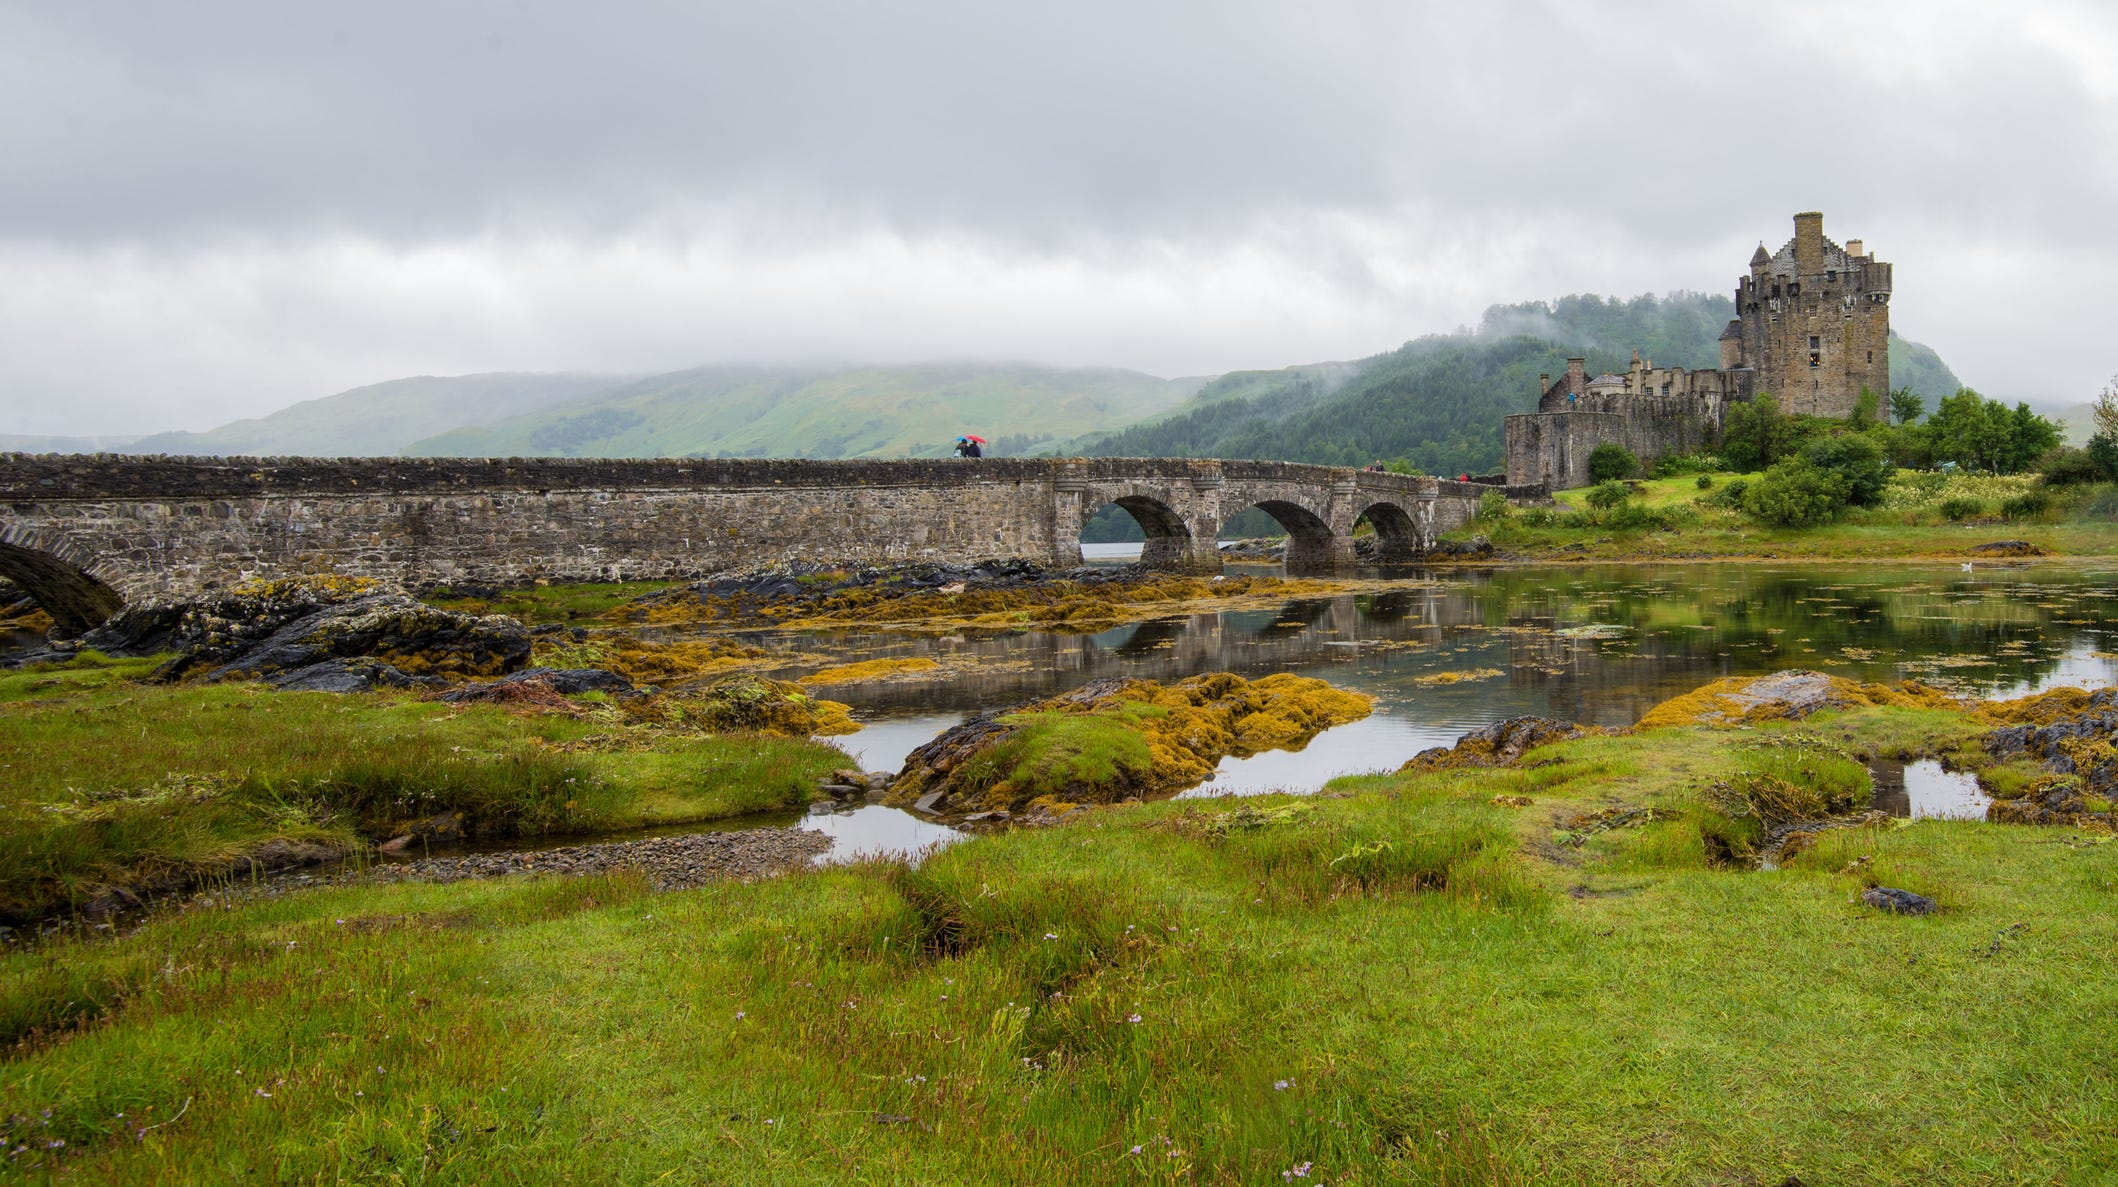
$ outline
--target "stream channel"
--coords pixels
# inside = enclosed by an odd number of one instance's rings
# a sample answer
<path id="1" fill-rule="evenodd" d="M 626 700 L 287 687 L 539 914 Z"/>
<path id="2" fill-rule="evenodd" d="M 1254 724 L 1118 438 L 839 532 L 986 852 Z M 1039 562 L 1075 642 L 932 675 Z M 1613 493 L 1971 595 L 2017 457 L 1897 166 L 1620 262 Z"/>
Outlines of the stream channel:
<path id="1" fill-rule="evenodd" d="M 787 657 L 770 675 L 792 680 L 826 667 L 877 658 L 927 658 L 941 666 L 908 679 L 820 688 L 819 694 L 850 705 L 862 731 L 835 739 L 864 769 L 897 771 L 909 751 L 975 713 L 1005 709 L 1111 675 L 1169 681 L 1220 670 L 1253 678 L 1285 670 L 1373 695 L 1374 715 L 1324 732 L 1303 749 L 1224 759 L 1214 777 L 1186 797 L 1315 791 L 1337 776 L 1393 770 L 1423 748 L 1453 744 L 1463 733 L 1506 718 L 1539 715 L 1604 726 L 1629 726 L 1655 704 L 1723 676 L 1806 668 L 1865 681 L 1916 679 L 1974 697 L 2015 697 L 2062 685 L 2100 688 L 2118 679 L 2118 568 L 1945 561 L 1917 565 L 1713 564 L 1549 566 L 1362 573 L 1389 584 L 1372 592 L 1288 601 L 1276 609 L 1246 609 L 1142 621 L 1087 635 L 1033 631 L 920 636 L 878 632 L 756 632 L 740 638 Z M 960 834 L 895 807 L 818 805 L 814 811 L 730 820 L 714 828 L 797 827 L 827 832 L 836 844 L 820 861 L 916 853 Z M 1875 764 L 1875 807 L 1897 815 L 1983 818 L 1985 801 L 1973 779 L 1928 762 Z"/>

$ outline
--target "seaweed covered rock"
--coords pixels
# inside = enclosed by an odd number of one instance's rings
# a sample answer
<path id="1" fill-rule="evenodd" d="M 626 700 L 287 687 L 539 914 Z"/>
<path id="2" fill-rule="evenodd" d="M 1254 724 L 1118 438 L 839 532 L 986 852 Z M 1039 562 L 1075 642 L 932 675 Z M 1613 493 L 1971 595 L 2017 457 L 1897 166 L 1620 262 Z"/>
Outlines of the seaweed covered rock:
<path id="1" fill-rule="evenodd" d="M 1988 716 L 2020 722 L 1994 730 L 1983 739 L 1982 747 L 1998 761 L 2028 758 L 2042 764 L 2048 775 L 2012 792 L 1997 788 L 1987 817 L 1997 822 L 2112 827 L 2118 823 L 2112 807 L 2118 799 L 2118 690 L 2104 689 L 2089 694 L 2077 689 L 2064 689 L 1987 709 Z"/>
<path id="2" fill-rule="evenodd" d="M 314 577 L 247 582 L 227 590 L 180 602 L 151 603 L 127 610 L 81 638 L 80 645 L 119 655 L 144 655 L 172 649 L 180 653 L 157 673 L 162 679 L 270 679 L 288 687 L 347 688 L 402 684 L 426 677 L 448 682 L 501 676 L 522 667 L 532 651 L 529 632 L 515 619 L 499 616 L 478 617 L 435 608 L 367 579 Z M 352 669 L 336 661 L 371 660 Z"/>
<path id="3" fill-rule="evenodd" d="M 1127 616 L 1127 608 L 1138 604 L 1232 597 L 1255 592 L 1296 592 L 1309 586 L 1268 577 L 1199 577 L 1147 571 L 1138 566 L 1049 570 L 1028 562 L 1009 561 L 966 566 L 919 564 L 879 569 L 818 569 L 721 576 L 689 585 L 657 591 L 619 608 L 613 617 L 627 623 L 904 624 L 944 621 L 1015 627 L 1031 624 L 1050 629 L 1098 629 Z"/>
<path id="4" fill-rule="evenodd" d="M 1549 743 L 1582 736 L 1585 730 L 1572 722 L 1538 716 L 1524 716 L 1505 720 L 1463 735 L 1453 747 L 1435 747 L 1421 752 L 1402 766 L 1401 771 L 1436 771 L 1464 767 L 1504 766 L 1513 763 L 1529 750 Z"/>
<path id="5" fill-rule="evenodd" d="M 1944 692 L 1909 681 L 1893 687 L 1875 683 L 1866 683 L 1798 668 L 1756 677 L 1725 677 L 1654 707 L 1637 722 L 1639 728 L 1709 724 L 1734 725 L 1801 719 L 1821 710 L 1866 706 L 1933 708 L 1959 708 L 1957 701 Z"/>
<path id="6" fill-rule="evenodd" d="M 1365 695 L 1339 690 L 1320 680 L 1281 673 L 1251 681 L 1223 672 L 1170 684 L 1109 678 L 1005 714 L 981 714 L 913 751 L 891 786 L 887 801 L 949 816 L 1000 811 L 1017 813 L 1066 804 L 1109 803 L 1171 794 L 1204 781 L 1225 755 L 1243 756 L 1270 749 L 1298 750 L 1323 729 L 1367 716 L 1373 704 Z"/>
<path id="7" fill-rule="evenodd" d="M 568 670 L 599 669 L 620 678 L 629 685 L 661 685 L 684 682 L 731 671 L 768 655 L 763 649 L 730 639 L 714 637 L 650 638 L 630 630 L 589 630 L 577 628 L 571 631 L 554 631 L 539 637 L 531 661 L 542 667 Z"/>
<path id="8" fill-rule="evenodd" d="M 736 673 L 694 687 L 626 700 L 624 707 L 629 716 L 645 723 L 717 733 L 734 732 L 766 733 L 800 737 L 854 733 L 860 728 L 851 718 L 846 705 L 813 696 L 797 684 L 760 677 L 750 673 Z"/>

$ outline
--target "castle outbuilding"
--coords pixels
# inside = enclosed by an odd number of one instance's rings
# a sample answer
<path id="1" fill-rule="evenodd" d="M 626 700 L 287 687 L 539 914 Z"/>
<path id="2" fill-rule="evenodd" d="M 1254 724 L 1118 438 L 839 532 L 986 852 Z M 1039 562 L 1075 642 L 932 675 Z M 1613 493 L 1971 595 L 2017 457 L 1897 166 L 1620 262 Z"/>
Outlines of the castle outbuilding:
<path id="1" fill-rule="evenodd" d="M 1657 368 L 1635 351 L 1627 374 L 1588 378 L 1585 359 L 1571 359 L 1559 380 L 1540 375 L 1538 412 L 1508 416 L 1505 423 L 1506 471 L 1509 484 L 1543 483 L 1555 491 L 1589 484 L 1589 456 L 1598 444 L 1615 441 L 1645 461 L 1715 445 L 1731 403 L 1772 392 L 1786 412 L 1843 418 L 1851 413 L 1863 389 L 1883 397 L 1889 390 L 1888 313 L 1893 267 L 1868 255 L 1859 239 L 1842 246 L 1824 237 L 1820 212 L 1794 215 L 1795 236 L 1774 254 L 1760 244 L 1735 291 L 1736 314 L 1720 337 L 1719 369 Z"/>

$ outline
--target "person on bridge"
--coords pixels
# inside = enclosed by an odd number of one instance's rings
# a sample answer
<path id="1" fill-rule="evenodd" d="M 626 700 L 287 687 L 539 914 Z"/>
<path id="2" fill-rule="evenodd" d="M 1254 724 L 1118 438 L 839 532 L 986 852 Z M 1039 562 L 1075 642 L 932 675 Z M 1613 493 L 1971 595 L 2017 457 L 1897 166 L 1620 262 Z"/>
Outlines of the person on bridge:
<path id="1" fill-rule="evenodd" d="M 1382 460 L 1378 459 L 1370 466 L 1366 468 L 1368 472 L 1385 472 L 1385 466 Z"/>
<path id="2" fill-rule="evenodd" d="M 982 456 L 982 450 L 980 444 L 977 440 L 967 436 L 960 436 L 956 445 L 955 456 L 963 458 L 977 458 Z"/>

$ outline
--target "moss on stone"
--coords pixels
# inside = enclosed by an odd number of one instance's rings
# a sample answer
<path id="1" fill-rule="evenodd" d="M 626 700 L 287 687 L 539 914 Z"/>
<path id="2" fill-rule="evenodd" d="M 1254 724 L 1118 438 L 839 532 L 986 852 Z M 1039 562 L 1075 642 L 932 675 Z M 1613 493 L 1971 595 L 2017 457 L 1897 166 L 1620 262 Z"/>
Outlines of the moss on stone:
<path id="1" fill-rule="evenodd" d="M 694 688 L 634 699 L 623 704 L 623 711 L 636 720 L 665 726 L 688 728 L 712 733 L 745 732 L 801 737 L 842 735 L 859 731 L 859 725 L 852 721 L 846 705 L 814 697 L 795 684 L 767 679 L 748 673 L 737 673 Z"/>
<path id="2" fill-rule="evenodd" d="M 938 790 L 937 809 L 949 813 L 1029 809 L 1041 803 L 1102 804 L 1170 795 L 1206 780 L 1223 757 L 1277 749 L 1297 750 L 1326 728 L 1367 716 L 1373 705 L 1367 696 L 1332 687 L 1324 681 L 1282 673 L 1252 681 L 1221 672 L 1170 684 L 1148 681 L 1103 681 L 992 720 L 973 721 L 915 752 L 891 789 L 891 802 L 909 803 Z"/>
<path id="3" fill-rule="evenodd" d="M 933 659 L 924 657 L 877 658 L 876 659 L 832 666 L 800 678 L 798 682 L 806 686 L 824 686 L 862 683 L 898 676 L 937 671 L 941 665 Z"/>

